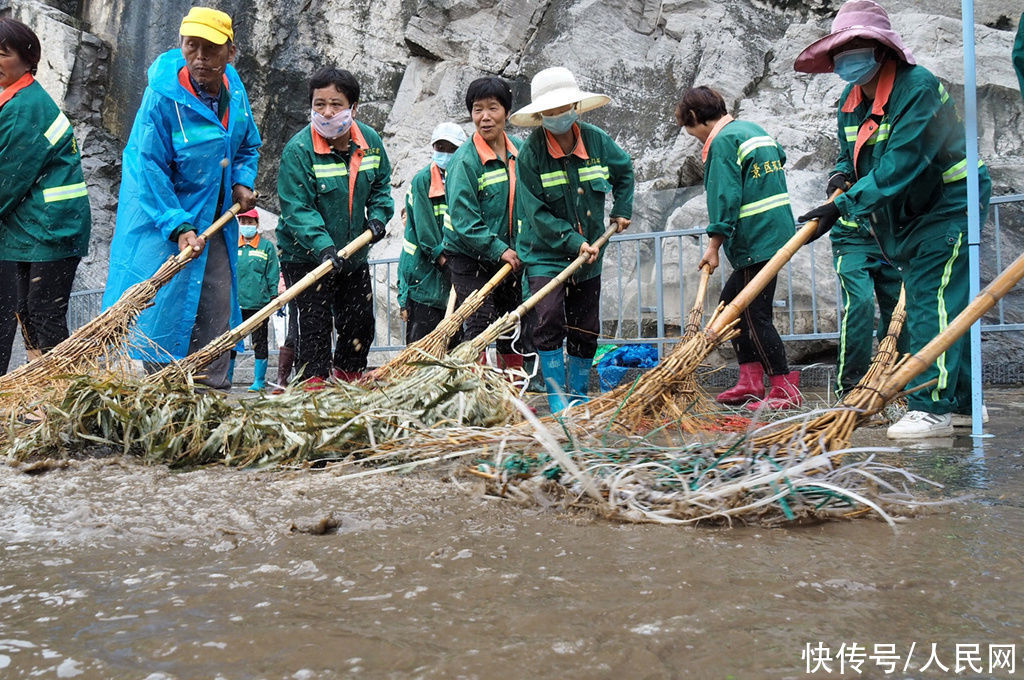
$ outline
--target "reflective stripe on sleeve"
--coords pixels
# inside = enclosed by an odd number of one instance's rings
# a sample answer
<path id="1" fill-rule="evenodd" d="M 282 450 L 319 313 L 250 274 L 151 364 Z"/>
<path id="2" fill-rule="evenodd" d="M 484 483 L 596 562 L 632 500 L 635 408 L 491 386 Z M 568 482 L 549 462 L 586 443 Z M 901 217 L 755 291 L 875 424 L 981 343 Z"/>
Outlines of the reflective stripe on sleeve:
<path id="1" fill-rule="evenodd" d="M 758 148 L 771 147 L 777 147 L 776 143 L 771 137 L 765 136 L 756 136 L 745 141 L 738 147 L 737 156 L 737 163 L 741 164 L 748 155 Z"/>
<path id="2" fill-rule="evenodd" d="M 53 122 L 44 134 L 46 138 L 51 146 L 55 145 L 70 129 L 71 125 L 66 115 L 62 112 Z"/>
<path id="3" fill-rule="evenodd" d="M 763 213 L 776 208 L 788 205 L 790 202 L 788 193 L 781 193 L 750 203 L 740 206 L 739 218 L 741 219 Z"/>
<path id="4" fill-rule="evenodd" d="M 87 196 L 87 190 L 85 181 L 74 184 L 44 189 L 43 194 L 44 198 L 44 202 L 49 203 L 83 197 Z"/>
<path id="5" fill-rule="evenodd" d="M 407 240 L 403 239 L 403 249 L 407 254 L 411 255 L 415 255 L 418 248 L 416 244 L 412 243 Z"/>
<path id="6" fill-rule="evenodd" d="M 966 178 L 968 173 L 967 170 L 967 160 L 965 159 L 955 164 L 942 173 L 942 177 L 943 183 L 952 183 Z M 984 162 L 979 159 L 978 164 L 979 169 L 984 167 Z"/>

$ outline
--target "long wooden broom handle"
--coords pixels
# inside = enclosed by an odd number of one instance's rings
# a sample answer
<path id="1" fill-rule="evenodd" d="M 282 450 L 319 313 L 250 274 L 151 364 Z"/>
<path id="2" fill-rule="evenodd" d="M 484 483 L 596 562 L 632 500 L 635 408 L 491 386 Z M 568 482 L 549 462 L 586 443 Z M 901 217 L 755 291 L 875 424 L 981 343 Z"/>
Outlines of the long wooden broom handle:
<path id="1" fill-rule="evenodd" d="M 236 202 L 222 215 L 201 233 L 199 237 L 207 241 L 230 221 L 235 218 L 241 209 L 241 205 Z M 191 248 L 186 248 L 178 253 L 174 259 L 179 263 L 184 263 L 195 258 L 198 254 Z M 254 199 L 259 196 L 259 192 L 253 191 Z"/>
<path id="2" fill-rule="evenodd" d="M 285 306 L 305 290 L 333 269 L 333 262 L 327 261 L 322 263 L 304 276 L 298 281 L 238 326 L 228 332 L 241 338 L 245 337 L 258 327 L 262 322 L 278 310 Z M 369 243 L 373 237 L 372 231 L 367 229 L 338 252 L 338 257 L 346 260 Z"/>
<path id="3" fill-rule="evenodd" d="M 988 311 L 1024 277 L 1024 253 L 1005 270 L 986 286 L 970 304 L 940 333 L 915 354 L 906 358 L 889 377 L 880 392 L 886 400 L 892 399 L 911 380 L 933 364 L 956 340 L 969 331 L 970 327 Z"/>
<path id="4" fill-rule="evenodd" d="M 768 261 L 765 265 L 709 325 L 705 332 L 712 338 L 716 337 L 746 309 L 756 296 L 760 294 L 771 280 L 792 257 L 813 235 L 818 225 L 818 220 L 809 220 Z M 829 204 L 843 192 L 837 189 L 828 200 Z"/>
<path id="5" fill-rule="evenodd" d="M 703 310 L 707 289 L 711 273 L 709 265 L 705 265 L 701 268 L 701 272 L 694 304 L 692 308 L 694 310 Z"/>
<path id="6" fill-rule="evenodd" d="M 587 256 L 581 254 L 555 277 L 518 307 L 516 312 L 520 317 L 535 306 L 542 299 L 558 286 L 563 284 L 571 276 L 586 263 Z M 593 245 L 599 249 L 604 247 L 608 241 L 618 230 L 618 224 L 612 224 Z"/>

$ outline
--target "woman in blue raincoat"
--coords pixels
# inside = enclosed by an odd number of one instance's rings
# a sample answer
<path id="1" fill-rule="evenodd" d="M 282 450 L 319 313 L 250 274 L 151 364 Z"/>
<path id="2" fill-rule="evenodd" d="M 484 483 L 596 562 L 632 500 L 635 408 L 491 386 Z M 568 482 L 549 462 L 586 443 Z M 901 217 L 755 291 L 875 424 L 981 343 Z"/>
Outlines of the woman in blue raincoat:
<path id="1" fill-rule="evenodd" d="M 130 355 L 147 363 L 149 371 L 173 360 L 181 359 L 241 322 L 236 283 L 236 247 L 239 232 L 234 220 L 206 243 L 197 235 L 237 200 L 245 211 L 255 205 L 253 191 L 261 142 L 244 86 L 230 62 L 235 52 L 230 16 L 216 10 L 195 6 L 181 22 L 181 47 L 160 55 L 148 69 L 148 84 L 125 149 L 116 228 L 112 243 L 104 307 L 112 306 L 130 286 L 150 277 L 167 258 L 190 246 L 198 253 L 193 262 L 158 292 L 154 305 L 140 315 Z M 230 387 L 227 352 L 207 367 L 204 383 L 217 388 Z"/>

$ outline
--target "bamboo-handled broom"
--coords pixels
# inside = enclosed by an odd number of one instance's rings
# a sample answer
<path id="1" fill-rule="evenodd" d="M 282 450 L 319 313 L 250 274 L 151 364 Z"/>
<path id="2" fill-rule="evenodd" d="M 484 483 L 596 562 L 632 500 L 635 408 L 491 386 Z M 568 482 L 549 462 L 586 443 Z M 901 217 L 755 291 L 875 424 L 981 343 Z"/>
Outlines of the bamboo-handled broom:
<path id="1" fill-rule="evenodd" d="M 676 348 L 659 365 L 640 376 L 636 382 L 620 386 L 590 402 L 591 417 L 600 420 L 608 420 L 630 431 L 641 426 L 646 420 L 676 417 L 679 412 L 678 396 L 687 392 L 690 377 L 713 349 L 719 344 L 731 338 L 738 332 L 735 327 L 741 313 L 817 230 L 818 220 L 811 220 L 806 223 L 768 260 L 764 266 L 733 300 L 715 311 L 703 332 L 677 344 Z M 836 191 L 830 201 L 842 192 Z"/>
<path id="2" fill-rule="evenodd" d="M 451 340 L 458 332 L 469 317 L 478 310 L 488 296 L 504 279 L 512 270 L 512 265 L 504 264 L 484 286 L 470 294 L 459 307 L 446 315 L 440 324 L 432 331 L 422 338 L 409 345 L 393 359 L 368 375 L 369 380 L 380 381 L 394 380 L 409 375 L 417 369 L 417 362 L 443 357 L 447 351 Z M 454 287 L 449 300 L 449 308 L 454 307 Z"/>
<path id="3" fill-rule="evenodd" d="M 4 376 L 0 376 L 0 404 L 29 397 L 37 401 L 43 389 L 59 388 L 58 377 L 84 373 L 104 355 L 113 353 L 122 346 L 138 316 L 152 304 L 157 292 L 196 257 L 197 253 L 190 247 L 168 258 L 151 277 L 128 288 L 115 304 L 81 327 L 47 353 Z M 200 235 L 206 242 L 238 214 L 241 208 L 240 203 L 235 203 Z"/>
<path id="4" fill-rule="evenodd" d="M 179 362 L 169 364 L 161 370 L 149 376 L 149 381 L 153 382 L 170 379 L 185 374 L 194 373 L 208 364 L 226 351 L 230 351 L 238 342 L 248 336 L 263 322 L 332 270 L 334 264 L 330 261 L 325 261 L 304 276 L 285 291 L 239 325 L 213 340 L 204 347 L 186 357 Z M 340 259 L 347 259 L 371 242 L 373 233 L 368 229 L 337 252 Z"/>

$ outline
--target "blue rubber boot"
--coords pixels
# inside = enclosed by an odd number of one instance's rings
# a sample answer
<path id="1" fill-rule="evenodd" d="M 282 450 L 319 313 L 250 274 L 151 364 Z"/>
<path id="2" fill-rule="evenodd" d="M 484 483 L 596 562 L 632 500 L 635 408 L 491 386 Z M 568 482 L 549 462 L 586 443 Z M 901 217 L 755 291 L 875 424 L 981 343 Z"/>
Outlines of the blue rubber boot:
<path id="1" fill-rule="evenodd" d="M 268 359 L 256 359 L 254 366 L 254 380 L 248 391 L 254 392 L 263 391 L 266 389 L 266 376 L 268 365 Z"/>
<path id="2" fill-rule="evenodd" d="M 235 365 L 235 360 L 234 356 L 230 360 L 227 375 L 227 380 L 229 385 L 233 384 L 233 377 Z"/>
<path id="3" fill-rule="evenodd" d="M 593 360 L 569 355 L 567 367 L 568 369 L 568 379 L 569 399 L 575 401 L 587 402 L 590 382 L 590 372 Z"/>
<path id="4" fill-rule="evenodd" d="M 565 363 L 563 352 L 561 348 L 556 350 L 544 351 L 538 351 L 541 364 L 541 368 L 548 394 L 548 402 L 551 413 L 555 414 L 565 409 L 567 405 L 566 392 Z"/>

